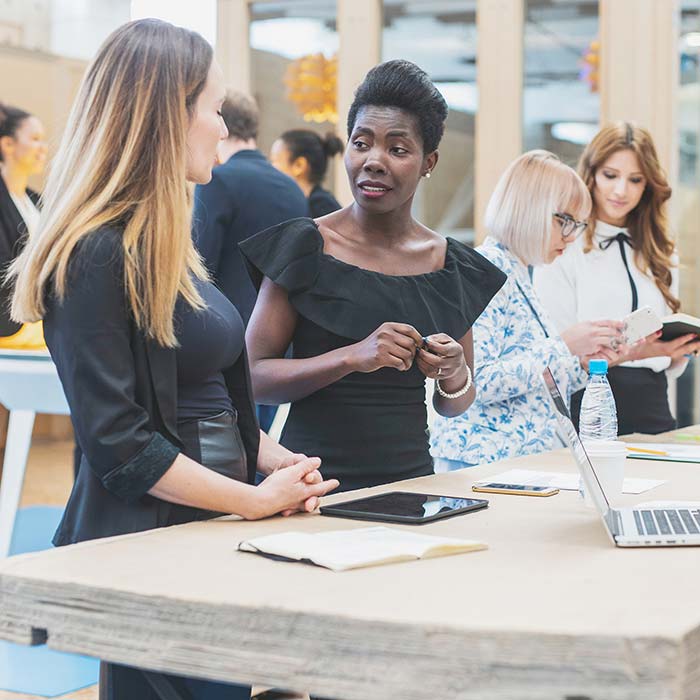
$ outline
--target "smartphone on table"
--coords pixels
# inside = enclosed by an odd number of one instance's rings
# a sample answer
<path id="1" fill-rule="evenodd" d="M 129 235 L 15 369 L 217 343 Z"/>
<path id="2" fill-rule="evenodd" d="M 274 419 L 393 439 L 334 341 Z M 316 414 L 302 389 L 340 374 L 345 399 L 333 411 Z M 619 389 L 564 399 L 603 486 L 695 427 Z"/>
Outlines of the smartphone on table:
<path id="1" fill-rule="evenodd" d="M 559 493 L 559 489 L 553 487 L 499 483 L 495 482 L 490 483 L 476 484 L 472 486 L 472 490 L 476 492 L 503 494 L 507 494 L 544 497 L 551 496 Z"/>

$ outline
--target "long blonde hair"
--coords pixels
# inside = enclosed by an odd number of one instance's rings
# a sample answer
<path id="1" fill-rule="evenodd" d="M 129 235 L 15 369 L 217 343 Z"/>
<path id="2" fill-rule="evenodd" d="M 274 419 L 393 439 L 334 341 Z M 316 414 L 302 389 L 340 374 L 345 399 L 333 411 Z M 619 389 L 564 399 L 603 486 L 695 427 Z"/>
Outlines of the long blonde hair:
<path id="1" fill-rule="evenodd" d="M 116 223 L 123 228 L 124 282 L 129 308 L 138 327 L 149 337 L 170 348 L 177 345 L 173 324 L 173 313 L 178 294 L 195 309 L 204 305 L 192 278 L 206 279 L 207 273 L 191 239 L 191 194 L 186 180 L 187 132 L 198 95 L 203 90 L 213 57 L 212 47 L 198 34 L 153 18 L 121 25 L 103 44 L 87 71 L 74 104 L 44 192 L 42 214 L 38 228 L 9 270 L 8 279 L 14 282 L 11 316 L 20 323 L 38 320 L 44 316 L 46 293 L 55 293 L 60 301 L 65 296 L 70 256 L 80 241 L 103 225 Z"/>
<path id="2" fill-rule="evenodd" d="M 639 203 L 628 215 L 626 225 L 634 247 L 635 262 L 640 270 L 645 273 L 650 272 L 658 288 L 670 309 L 675 313 L 680 307 L 680 301 L 671 293 L 672 269 L 672 258 L 675 248 L 674 243 L 669 233 L 666 211 L 666 203 L 671 196 L 672 190 L 660 165 L 652 137 L 647 130 L 628 122 L 619 122 L 602 128 L 584 150 L 578 163 L 578 171 L 593 197 L 597 170 L 615 153 L 622 150 L 629 150 L 636 155 L 641 170 L 646 180 L 646 185 Z M 584 238 L 584 253 L 590 252 L 594 246 L 595 222 L 595 198 L 593 214 Z"/>
<path id="3" fill-rule="evenodd" d="M 545 150 L 533 150 L 523 154 L 511 163 L 500 178 L 489 200 L 485 213 L 484 223 L 488 232 L 527 264 L 539 264 L 545 261 L 554 223 L 553 214 L 567 212 L 577 219 L 584 219 L 590 214 L 591 202 L 589 192 L 574 170 L 564 163 L 554 154 Z"/>

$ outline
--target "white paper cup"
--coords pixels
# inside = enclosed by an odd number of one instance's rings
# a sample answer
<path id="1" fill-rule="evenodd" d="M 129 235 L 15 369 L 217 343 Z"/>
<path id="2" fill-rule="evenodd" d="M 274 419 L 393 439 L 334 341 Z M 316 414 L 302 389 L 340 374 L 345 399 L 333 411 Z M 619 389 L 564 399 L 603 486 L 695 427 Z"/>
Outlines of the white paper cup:
<path id="1" fill-rule="evenodd" d="M 627 454 L 627 449 L 625 443 L 618 441 L 592 441 L 586 440 L 583 445 L 594 468 L 597 477 L 607 497 L 608 501 L 613 502 L 621 496 L 624 482 L 624 471 Z M 582 479 L 580 479 L 580 490 L 583 495 L 586 506 L 595 507 L 585 486 Z"/>

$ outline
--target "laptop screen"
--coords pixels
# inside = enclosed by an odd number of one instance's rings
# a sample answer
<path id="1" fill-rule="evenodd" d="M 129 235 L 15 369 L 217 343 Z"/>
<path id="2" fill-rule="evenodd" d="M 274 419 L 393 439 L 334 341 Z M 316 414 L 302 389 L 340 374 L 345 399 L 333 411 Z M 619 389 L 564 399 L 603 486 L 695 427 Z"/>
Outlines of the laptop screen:
<path id="1" fill-rule="evenodd" d="M 575 459 L 584 482 L 584 486 L 601 515 L 605 516 L 611 508 L 582 442 L 575 428 L 570 416 L 569 411 L 549 368 L 546 368 L 542 375 L 545 384 L 552 400 L 558 422 L 565 439 L 568 444 Z"/>

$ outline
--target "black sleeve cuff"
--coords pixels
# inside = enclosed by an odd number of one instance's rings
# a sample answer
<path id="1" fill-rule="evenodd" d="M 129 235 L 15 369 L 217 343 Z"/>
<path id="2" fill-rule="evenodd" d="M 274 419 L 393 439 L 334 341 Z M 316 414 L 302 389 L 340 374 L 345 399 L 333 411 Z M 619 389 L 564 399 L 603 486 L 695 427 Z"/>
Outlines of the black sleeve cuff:
<path id="1" fill-rule="evenodd" d="M 144 448 L 128 461 L 106 474 L 102 481 L 105 488 L 119 498 L 129 503 L 135 502 L 149 491 L 160 479 L 173 463 L 180 452 L 180 450 L 159 433 L 156 432 Z"/>

